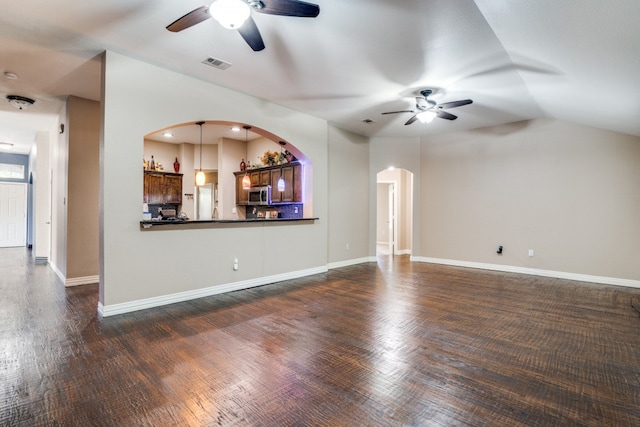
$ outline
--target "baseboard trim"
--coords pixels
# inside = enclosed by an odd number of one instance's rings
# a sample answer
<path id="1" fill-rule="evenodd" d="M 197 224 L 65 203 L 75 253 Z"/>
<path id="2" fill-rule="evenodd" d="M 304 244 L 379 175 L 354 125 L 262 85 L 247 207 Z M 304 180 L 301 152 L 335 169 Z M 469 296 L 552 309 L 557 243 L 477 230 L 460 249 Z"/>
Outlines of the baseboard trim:
<path id="1" fill-rule="evenodd" d="M 640 280 L 636 280 L 572 273 L 549 270 L 536 269 L 524 267 L 464 261 L 436 258 L 412 256 L 411 261 L 439 264 L 462 267 L 516 273 L 539 276 L 564 279 L 586 282 L 612 285 L 637 288 L 640 288 Z"/>
<path id="2" fill-rule="evenodd" d="M 329 263 L 327 266 L 329 270 L 337 268 L 345 267 L 353 265 L 372 262 L 377 262 L 376 257 L 364 257 L 360 258 L 348 260 Z"/>
<path id="3" fill-rule="evenodd" d="M 58 278 L 60 279 L 63 284 L 65 284 L 66 280 L 65 276 L 62 273 L 57 267 L 54 263 L 50 262 L 49 265 L 50 267 Z"/>
<path id="4" fill-rule="evenodd" d="M 401 250 L 396 250 L 394 254 L 397 255 L 411 255 L 411 249 L 405 249 Z"/>
<path id="5" fill-rule="evenodd" d="M 106 306 L 99 302 L 98 307 L 98 312 L 100 316 L 107 317 L 171 304 L 210 296 L 279 282 L 327 272 L 327 267 L 318 267 L 308 269 L 242 281 L 177 293 L 122 303 L 107 305 Z"/>
<path id="6" fill-rule="evenodd" d="M 93 276 L 87 276 L 74 278 L 66 279 L 65 283 L 65 287 L 69 287 L 82 285 L 89 284 L 95 284 L 99 282 L 99 277 L 100 276 L 97 275 Z"/>

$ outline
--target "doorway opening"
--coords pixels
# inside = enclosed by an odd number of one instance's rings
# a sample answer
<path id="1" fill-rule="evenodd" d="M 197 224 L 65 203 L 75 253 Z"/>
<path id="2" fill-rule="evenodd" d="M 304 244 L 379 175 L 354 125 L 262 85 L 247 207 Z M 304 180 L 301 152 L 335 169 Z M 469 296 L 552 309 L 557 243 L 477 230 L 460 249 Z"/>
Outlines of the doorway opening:
<path id="1" fill-rule="evenodd" d="M 411 255 L 412 251 L 413 219 L 413 173 L 407 170 L 391 168 L 377 173 L 376 184 L 377 188 L 376 217 L 376 256 L 392 255 Z"/>

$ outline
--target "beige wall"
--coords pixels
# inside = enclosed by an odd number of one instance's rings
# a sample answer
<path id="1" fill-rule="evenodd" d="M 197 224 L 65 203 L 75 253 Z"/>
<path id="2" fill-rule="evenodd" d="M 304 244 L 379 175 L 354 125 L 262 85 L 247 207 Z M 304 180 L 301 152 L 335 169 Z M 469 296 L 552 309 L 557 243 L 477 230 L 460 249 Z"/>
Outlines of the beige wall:
<path id="1" fill-rule="evenodd" d="M 68 178 L 67 257 L 66 280 L 87 277 L 95 277 L 99 274 L 98 227 L 99 177 L 99 135 L 97 131 L 100 127 L 100 106 L 98 102 L 76 97 L 68 97 Z"/>
<path id="2" fill-rule="evenodd" d="M 328 242 L 330 263 L 347 263 L 351 260 L 361 260 L 369 256 L 369 248 L 371 238 L 375 244 L 375 235 L 370 237 L 368 223 L 370 198 L 368 189 L 369 185 L 369 151 L 368 138 L 335 128 L 329 127 L 329 201 L 330 205 Z"/>
<path id="3" fill-rule="evenodd" d="M 103 251 L 100 284 L 100 303 L 107 308 L 116 304 L 120 306 L 143 300 L 165 301 L 166 296 L 225 286 L 231 283 L 248 283 L 259 278 L 327 268 L 327 219 L 328 215 L 327 160 L 327 123 L 319 119 L 265 102 L 259 99 L 160 68 L 108 51 L 105 56 L 103 91 L 102 173 L 101 246 Z M 321 218 L 311 224 L 252 226 L 197 230 L 140 231 L 140 198 L 143 172 L 141 166 L 144 135 L 173 123 L 183 123 L 198 120 L 216 120 L 251 124 L 293 142 L 313 161 L 313 168 L 305 179 L 306 190 L 313 192 L 313 215 Z M 219 183 L 223 183 L 239 167 L 237 158 L 229 167 L 222 160 L 219 170 Z M 239 269 L 233 272 L 232 261 L 235 256 L 239 259 Z M 159 258 L 157 248 L 163 248 L 168 257 Z"/>
<path id="4" fill-rule="evenodd" d="M 421 149 L 422 174 L 421 181 L 422 199 L 419 219 L 422 226 L 420 255 L 433 258 L 475 262 L 625 279 L 640 279 L 640 228 L 638 224 L 640 213 L 640 138 L 554 120 L 534 120 L 472 131 L 439 135 L 422 141 Z M 504 245 L 504 255 L 496 255 L 497 245 Z M 534 249 L 534 257 L 528 257 L 528 249 Z"/>

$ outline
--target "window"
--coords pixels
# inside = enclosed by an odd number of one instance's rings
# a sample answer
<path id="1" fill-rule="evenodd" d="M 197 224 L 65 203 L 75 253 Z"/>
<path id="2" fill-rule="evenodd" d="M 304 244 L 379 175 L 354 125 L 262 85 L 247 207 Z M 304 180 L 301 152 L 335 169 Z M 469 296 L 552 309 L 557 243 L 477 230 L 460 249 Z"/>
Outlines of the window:
<path id="1" fill-rule="evenodd" d="M 21 164 L 12 164 L 0 163 L 0 179 L 10 179 L 25 180 L 25 166 Z"/>

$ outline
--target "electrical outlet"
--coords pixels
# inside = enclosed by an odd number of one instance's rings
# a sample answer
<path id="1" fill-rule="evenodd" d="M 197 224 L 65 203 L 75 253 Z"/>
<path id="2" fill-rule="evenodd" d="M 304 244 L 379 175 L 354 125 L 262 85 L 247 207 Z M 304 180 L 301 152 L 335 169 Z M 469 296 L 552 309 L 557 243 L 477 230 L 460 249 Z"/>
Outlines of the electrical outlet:
<path id="1" fill-rule="evenodd" d="M 348 250 L 350 249 L 350 244 L 348 243 L 346 243 L 346 245 L 345 249 Z"/>
<path id="2" fill-rule="evenodd" d="M 237 271 L 239 267 L 238 262 L 238 258 L 234 258 L 233 261 L 233 270 L 236 271 Z"/>
<path id="3" fill-rule="evenodd" d="M 529 257 L 533 257 L 534 255 L 534 251 L 533 249 L 529 249 L 528 254 Z"/>

